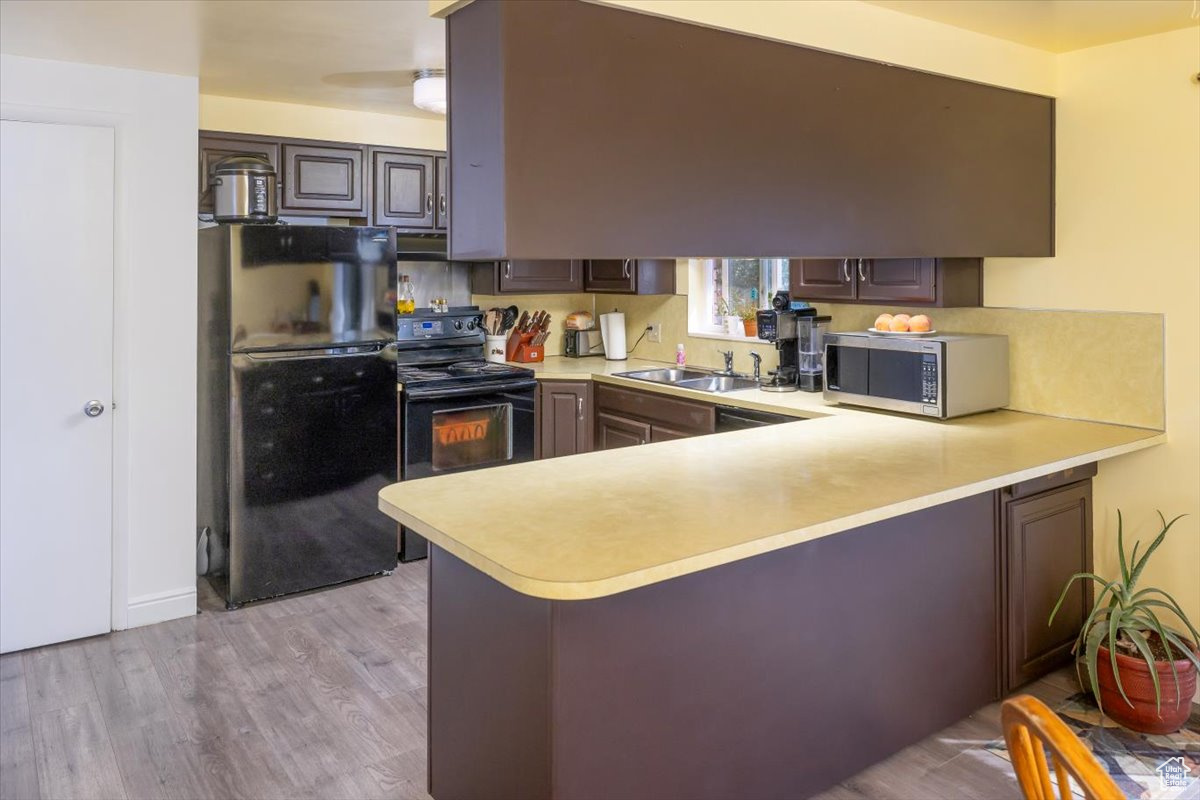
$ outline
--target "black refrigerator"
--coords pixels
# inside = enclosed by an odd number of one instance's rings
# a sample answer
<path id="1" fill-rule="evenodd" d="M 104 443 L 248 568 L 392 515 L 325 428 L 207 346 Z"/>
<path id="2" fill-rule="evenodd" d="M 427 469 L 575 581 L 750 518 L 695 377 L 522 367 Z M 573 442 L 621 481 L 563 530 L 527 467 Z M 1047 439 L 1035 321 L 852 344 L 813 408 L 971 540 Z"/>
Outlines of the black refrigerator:
<path id="1" fill-rule="evenodd" d="M 393 570 L 398 560 L 395 523 L 377 510 L 377 491 L 396 480 L 397 391 L 395 373 L 395 312 L 396 260 L 394 235 L 386 228 L 272 225 L 223 225 L 199 231 L 198 493 L 197 500 L 200 561 L 230 608 L 254 600 L 320 587 Z"/>

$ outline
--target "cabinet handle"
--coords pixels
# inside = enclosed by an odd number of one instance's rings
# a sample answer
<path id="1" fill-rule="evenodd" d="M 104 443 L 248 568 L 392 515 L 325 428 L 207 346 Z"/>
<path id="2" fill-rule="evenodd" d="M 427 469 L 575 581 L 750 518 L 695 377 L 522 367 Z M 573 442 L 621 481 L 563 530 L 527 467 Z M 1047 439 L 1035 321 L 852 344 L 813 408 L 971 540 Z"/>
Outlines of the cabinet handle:
<path id="1" fill-rule="evenodd" d="M 622 272 L 623 277 L 627 279 L 630 277 L 631 269 L 631 259 L 625 259 L 623 263 Z"/>
<path id="2" fill-rule="evenodd" d="M 445 215 L 447 208 L 447 200 L 445 194 L 439 196 L 439 210 L 441 214 Z"/>
<path id="3" fill-rule="evenodd" d="M 849 263 L 850 260 L 848 258 L 844 258 L 842 264 L 842 270 L 845 283 L 850 283 L 852 280 Z"/>
<path id="4" fill-rule="evenodd" d="M 864 270 L 864 259 L 857 259 L 857 270 L 860 282 L 861 281 L 865 283 L 867 279 Z"/>
<path id="5" fill-rule="evenodd" d="M 511 261 L 504 261 L 504 279 L 511 279 Z"/>
<path id="6" fill-rule="evenodd" d="M 578 418 L 581 422 L 584 418 L 584 403 L 582 397 L 577 397 L 577 410 Z"/>
<path id="7" fill-rule="evenodd" d="M 433 193 L 427 193 L 425 200 L 425 209 L 426 213 L 432 213 L 433 209 Z"/>

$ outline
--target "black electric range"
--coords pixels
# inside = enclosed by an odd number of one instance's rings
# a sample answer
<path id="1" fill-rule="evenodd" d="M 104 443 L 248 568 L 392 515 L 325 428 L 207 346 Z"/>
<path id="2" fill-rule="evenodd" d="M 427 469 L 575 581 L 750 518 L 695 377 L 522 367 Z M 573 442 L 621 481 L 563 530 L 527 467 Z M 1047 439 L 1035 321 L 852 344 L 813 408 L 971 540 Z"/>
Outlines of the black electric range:
<path id="1" fill-rule="evenodd" d="M 397 324 L 396 369 L 399 388 L 399 480 L 411 480 L 532 460 L 534 448 L 536 378 L 532 370 L 514 365 L 488 362 L 483 359 L 485 341 L 478 308 L 466 307 L 435 314 L 427 313 L 401 317 Z M 400 560 L 406 562 L 427 556 L 427 540 L 410 530 L 401 528 Z"/>

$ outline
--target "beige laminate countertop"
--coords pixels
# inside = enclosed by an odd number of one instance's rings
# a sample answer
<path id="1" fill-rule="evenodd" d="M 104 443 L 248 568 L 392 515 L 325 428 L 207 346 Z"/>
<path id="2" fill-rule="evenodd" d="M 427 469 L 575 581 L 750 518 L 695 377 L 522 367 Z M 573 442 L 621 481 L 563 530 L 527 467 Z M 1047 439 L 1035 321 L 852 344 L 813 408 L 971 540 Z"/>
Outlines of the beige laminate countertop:
<path id="1" fill-rule="evenodd" d="M 533 367 L 542 380 L 587 379 L 704 400 L 807 417 L 791 423 L 449 475 L 394 484 L 379 492 L 379 509 L 515 591 L 542 598 L 572 600 L 606 596 L 987 491 L 1060 470 L 1154 446 L 1167 440 L 1162 431 L 1056 418 L 1003 410 L 943 422 L 830 405 L 809 393 L 769 394 L 756 389 L 716 395 L 615 377 L 612 373 L 664 365 L 635 359 L 624 362 L 553 357 Z"/>

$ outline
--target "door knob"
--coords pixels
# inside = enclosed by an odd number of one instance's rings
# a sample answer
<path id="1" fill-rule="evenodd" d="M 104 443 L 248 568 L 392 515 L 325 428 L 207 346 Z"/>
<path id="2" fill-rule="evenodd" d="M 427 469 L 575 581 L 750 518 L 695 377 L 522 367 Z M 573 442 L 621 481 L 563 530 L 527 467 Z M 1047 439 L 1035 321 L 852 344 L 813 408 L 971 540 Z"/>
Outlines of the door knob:
<path id="1" fill-rule="evenodd" d="M 100 416 L 106 408 L 102 402 L 95 400 L 91 400 L 84 406 L 83 410 L 86 416 L 94 418 Z"/>

